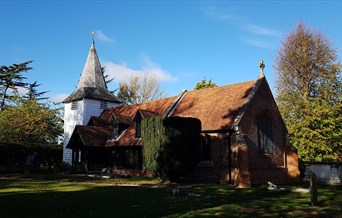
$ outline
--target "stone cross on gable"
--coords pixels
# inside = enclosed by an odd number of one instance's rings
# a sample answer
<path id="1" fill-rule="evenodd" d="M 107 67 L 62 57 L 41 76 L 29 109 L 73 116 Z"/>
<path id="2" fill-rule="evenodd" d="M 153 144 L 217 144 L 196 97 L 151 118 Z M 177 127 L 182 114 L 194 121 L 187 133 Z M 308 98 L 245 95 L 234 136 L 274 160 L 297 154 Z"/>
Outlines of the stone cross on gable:
<path id="1" fill-rule="evenodd" d="M 260 61 L 259 65 L 260 69 L 260 72 L 263 73 L 265 66 L 264 61 Z"/>

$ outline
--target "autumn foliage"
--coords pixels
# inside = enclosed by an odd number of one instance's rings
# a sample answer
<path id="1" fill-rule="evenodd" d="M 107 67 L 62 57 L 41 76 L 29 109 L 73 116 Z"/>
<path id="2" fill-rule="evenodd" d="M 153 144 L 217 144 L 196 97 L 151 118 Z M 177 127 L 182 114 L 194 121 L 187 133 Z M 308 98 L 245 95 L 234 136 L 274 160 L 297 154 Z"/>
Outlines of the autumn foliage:
<path id="1" fill-rule="evenodd" d="M 303 23 L 299 23 L 296 28 L 288 34 L 283 43 L 281 48 L 277 52 L 275 61 L 277 98 L 276 99 L 288 129 L 291 142 L 298 150 L 299 157 L 305 161 L 342 161 L 342 98 L 341 65 L 337 56 L 337 52 L 332 46 L 331 42 L 316 30 L 307 28 Z"/>

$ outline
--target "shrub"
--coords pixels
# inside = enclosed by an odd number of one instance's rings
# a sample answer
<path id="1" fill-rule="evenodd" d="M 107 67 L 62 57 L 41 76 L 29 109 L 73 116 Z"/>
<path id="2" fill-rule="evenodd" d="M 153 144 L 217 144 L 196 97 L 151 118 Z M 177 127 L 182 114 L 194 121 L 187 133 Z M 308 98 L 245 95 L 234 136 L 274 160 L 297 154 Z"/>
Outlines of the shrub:
<path id="1" fill-rule="evenodd" d="M 169 180 L 174 181 L 186 175 L 193 170 L 199 160 L 200 144 L 200 138 L 201 124 L 200 120 L 193 118 L 170 117 L 166 118 L 157 117 L 153 118 L 143 119 L 141 124 L 143 144 L 144 167 L 155 175 L 165 180 Z"/>
<path id="2" fill-rule="evenodd" d="M 58 163 L 62 161 L 62 145 L 49 144 L 45 145 L 29 145 L 31 146 L 16 144 L 6 144 L 0 143 L 0 165 L 6 166 L 6 170 L 9 171 L 23 169 L 25 165 L 27 156 L 32 154 L 37 151 L 38 155 L 38 165 L 52 165 Z"/>

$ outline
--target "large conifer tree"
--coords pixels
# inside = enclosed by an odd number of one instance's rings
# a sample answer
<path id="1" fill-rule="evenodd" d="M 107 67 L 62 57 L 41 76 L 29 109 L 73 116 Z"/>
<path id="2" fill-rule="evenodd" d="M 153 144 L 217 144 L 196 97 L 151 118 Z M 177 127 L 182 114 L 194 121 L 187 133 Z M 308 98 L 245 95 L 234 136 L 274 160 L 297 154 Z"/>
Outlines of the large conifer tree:
<path id="1" fill-rule="evenodd" d="M 1 94 L 0 105 L 0 109 L 3 109 L 6 105 L 6 101 L 10 101 L 14 96 L 19 95 L 18 90 L 18 88 L 22 87 L 22 88 L 27 86 L 27 83 L 23 82 L 23 80 L 27 78 L 22 75 L 22 73 L 32 69 L 31 67 L 28 67 L 28 64 L 32 63 L 32 61 L 28 61 L 18 64 L 14 64 L 10 66 L 5 66 L 5 65 L 0 67 L 0 88 Z M 13 91 L 14 93 L 15 94 L 10 94 L 9 91 Z"/>

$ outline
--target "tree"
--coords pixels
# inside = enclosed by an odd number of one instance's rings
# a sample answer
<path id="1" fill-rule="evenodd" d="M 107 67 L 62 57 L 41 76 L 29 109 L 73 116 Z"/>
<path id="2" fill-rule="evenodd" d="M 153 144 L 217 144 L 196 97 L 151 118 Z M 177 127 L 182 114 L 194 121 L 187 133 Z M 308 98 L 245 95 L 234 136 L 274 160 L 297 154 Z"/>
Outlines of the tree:
<path id="1" fill-rule="evenodd" d="M 19 99 L 14 106 L 7 106 L 0 114 L 0 141 L 8 143 L 27 145 L 52 143 L 52 144 L 57 142 L 57 138 L 63 133 L 63 123 L 61 118 L 59 109 L 51 109 L 48 104 L 41 104 L 35 99 Z"/>
<path id="2" fill-rule="evenodd" d="M 10 66 L 5 66 L 5 65 L 0 67 L 0 80 L 1 98 L 0 109 L 2 110 L 6 105 L 6 101 L 10 101 L 13 96 L 18 95 L 19 95 L 18 90 L 19 87 L 26 87 L 27 84 L 22 81 L 27 78 L 22 75 L 22 73 L 32 69 L 33 68 L 26 66 L 31 63 L 32 63 L 32 61 L 28 61 L 18 64 L 14 64 Z M 8 93 L 11 89 L 14 93 L 14 95 L 11 95 Z"/>
<path id="3" fill-rule="evenodd" d="M 156 100 L 164 97 L 165 96 L 164 92 L 160 89 L 160 84 L 156 77 L 151 74 L 145 74 L 141 77 L 134 75 L 132 75 L 127 83 L 120 83 L 118 97 L 123 100 L 126 104 L 134 104 L 152 101 L 152 100 Z"/>
<path id="4" fill-rule="evenodd" d="M 342 106 L 341 65 L 338 60 L 336 51 L 332 46 L 329 40 L 316 30 L 306 28 L 303 23 L 299 23 L 295 29 L 286 38 L 277 53 L 275 58 L 276 84 L 277 96 L 276 98 L 278 105 L 288 129 L 291 142 L 298 150 L 299 157 L 305 161 L 342 161 Z"/>
<path id="5" fill-rule="evenodd" d="M 49 91 L 38 92 L 37 87 L 38 87 L 42 84 L 37 84 L 37 81 L 33 82 L 35 83 L 30 84 L 29 83 L 27 87 L 28 91 L 23 97 L 25 99 L 33 100 L 36 99 L 37 101 L 44 100 L 48 99 L 48 97 L 40 97 L 43 95 L 47 93 Z"/>
<path id="6" fill-rule="evenodd" d="M 109 78 L 109 75 L 107 74 L 105 74 L 105 67 L 101 67 L 101 70 L 104 77 L 106 88 L 108 88 L 108 85 L 112 82 L 113 82 L 115 78 L 113 77 L 114 78 Z M 111 94 L 113 94 L 119 89 L 116 89 L 109 92 L 113 93 Z"/>
<path id="7" fill-rule="evenodd" d="M 207 82 L 206 77 L 204 77 L 204 79 L 197 83 L 194 89 L 194 90 L 198 90 L 206 88 L 218 87 L 217 86 L 215 83 L 213 83 L 211 79 L 208 81 Z"/>

